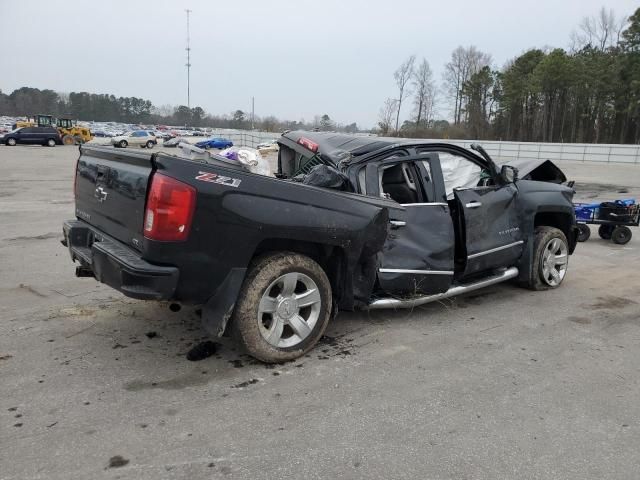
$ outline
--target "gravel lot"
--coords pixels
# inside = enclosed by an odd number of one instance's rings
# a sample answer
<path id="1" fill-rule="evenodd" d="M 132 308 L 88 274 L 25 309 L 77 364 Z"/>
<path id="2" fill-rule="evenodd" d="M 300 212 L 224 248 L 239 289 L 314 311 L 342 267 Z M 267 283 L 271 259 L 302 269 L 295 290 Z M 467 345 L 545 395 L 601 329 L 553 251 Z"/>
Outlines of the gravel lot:
<path id="1" fill-rule="evenodd" d="M 532 292 L 505 284 L 411 311 L 341 314 L 330 326 L 323 343 L 302 360 L 273 368 L 258 364 L 237 352 L 233 343 L 223 339 L 216 355 L 199 362 L 186 361 L 185 352 L 206 337 L 192 308 L 171 312 L 168 305 L 131 300 L 91 279 L 77 279 L 67 252 L 60 244 L 62 221 L 73 217 L 72 172 L 78 149 L 72 147 L 0 147 L 0 479 L 128 479 L 275 478 L 566 479 L 637 478 L 640 459 L 640 230 L 626 247 L 601 240 L 594 229 L 592 239 L 578 246 L 562 289 L 546 292 Z M 568 163 L 561 165 L 570 178 L 578 180 L 579 199 L 640 197 L 640 166 Z"/>

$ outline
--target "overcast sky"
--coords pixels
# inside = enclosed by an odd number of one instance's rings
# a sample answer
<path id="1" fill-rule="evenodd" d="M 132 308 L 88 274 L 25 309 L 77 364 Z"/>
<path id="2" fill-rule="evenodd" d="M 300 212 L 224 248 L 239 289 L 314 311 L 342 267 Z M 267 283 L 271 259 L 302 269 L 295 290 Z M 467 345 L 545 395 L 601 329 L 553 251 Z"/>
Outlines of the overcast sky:
<path id="1" fill-rule="evenodd" d="M 219 115 L 239 108 L 250 112 L 252 95 L 258 116 L 273 114 L 282 119 L 309 119 L 325 113 L 339 123 L 357 122 L 360 127 L 373 127 L 384 99 L 396 95 L 392 72 L 411 53 L 427 59 L 440 86 L 443 67 L 455 47 L 473 45 L 493 56 L 494 66 L 501 67 L 506 61 L 533 47 L 568 47 L 571 32 L 583 16 L 596 15 L 605 0 L 476 0 L 460 1 L 396 0 L 293 0 L 171 1 L 151 0 L 62 3 L 49 0 L 0 0 L 0 89 L 6 93 L 22 86 L 143 97 L 157 104 L 186 104 L 186 19 L 185 8 L 191 8 L 191 105 Z M 638 6 L 637 0 L 606 0 L 606 5 L 620 15 L 630 16 Z M 441 103 L 439 114 L 448 117 L 448 109 Z M 411 112 L 408 104 L 402 117 Z"/>

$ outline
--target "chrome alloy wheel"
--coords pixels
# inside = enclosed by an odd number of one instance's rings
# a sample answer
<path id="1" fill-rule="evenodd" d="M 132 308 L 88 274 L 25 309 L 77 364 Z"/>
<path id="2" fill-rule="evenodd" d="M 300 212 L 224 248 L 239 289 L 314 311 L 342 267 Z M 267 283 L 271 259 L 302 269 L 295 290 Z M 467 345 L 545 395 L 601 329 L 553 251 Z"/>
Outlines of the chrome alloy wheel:
<path id="1" fill-rule="evenodd" d="M 319 319 L 322 303 L 319 289 L 315 282 L 305 274 L 292 272 L 281 276 L 271 283 L 262 296 L 258 310 L 258 324 L 261 335 L 270 344 L 278 348 L 285 348 L 294 347 L 304 341 L 311 333 Z"/>
<path id="2" fill-rule="evenodd" d="M 568 249 L 566 243 L 559 238 L 553 238 L 545 245 L 542 256 L 542 276 L 544 281 L 550 286 L 554 287 L 559 285 L 562 281 L 566 273 L 568 261 Z"/>

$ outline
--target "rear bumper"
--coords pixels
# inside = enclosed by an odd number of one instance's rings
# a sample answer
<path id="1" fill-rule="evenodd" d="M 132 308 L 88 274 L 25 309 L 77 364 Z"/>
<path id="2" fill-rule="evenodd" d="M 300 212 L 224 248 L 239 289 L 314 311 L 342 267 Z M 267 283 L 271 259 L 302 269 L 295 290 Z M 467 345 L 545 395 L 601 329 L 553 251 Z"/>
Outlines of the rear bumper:
<path id="1" fill-rule="evenodd" d="M 62 243 L 68 247 L 72 260 L 79 262 L 81 266 L 76 274 L 80 276 L 88 276 L 92 275 L 99 281 L 106 284 L 132 298 L 150 300 L 167 300 L 172 299 L 177 286 L 179 275 L 179 268 L 154 265 L 142 259 L 139 252 L 108 236 L 84 222 L 79 220 L 70 220 L 63 223 L 64 239 Z"/>

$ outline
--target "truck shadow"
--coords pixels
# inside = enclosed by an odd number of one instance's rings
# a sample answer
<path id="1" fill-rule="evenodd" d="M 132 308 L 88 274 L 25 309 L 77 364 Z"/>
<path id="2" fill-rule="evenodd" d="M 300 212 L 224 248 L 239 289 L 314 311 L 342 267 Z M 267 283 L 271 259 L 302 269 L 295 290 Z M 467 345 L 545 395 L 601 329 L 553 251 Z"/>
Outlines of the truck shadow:
<path id="1" fill-rule="evenodd" d="M 285 364 L 266 365 L 245 354 L 233 338 L 212 338 L 203 328 L 196 308 L 185 307 L 176 312 L 170 310 L 167 303 L 126 302 L 103 311 L 104 318 L 100 320 L 98 330 L 92 333 L 99 337 L 91 342 L 96 351 L 105 357 L 113 356 L 120 366 L 128 369 L 139 378 L 125 382 L 124 389 L 133 392 L 151 389 L 176 390 L 216 382 L 230 383 L 229 388 L 245 388 L 257 383 L 264 376 L 276 376 L 298 372 L 305 367 L 323 365 L 325 361 L 353 362 L 363 355 L 368 358 L 376 353 L 378 344 L 394 328 L 401 336 L 427 334 L 442 325 L 467 321 L 479 309 L 488 309 L 492 302 L 523 294 L 523 290 L 509 285 L 500 285 L 452 299 L 426 305 L 409 310 L 393 310 L 342 312 L 332 319 L 325 333 L 313 350 L 299 359 Z M 208 343 L 207 354 L 197 361 L 188 361 L 188 353 Z"/>

